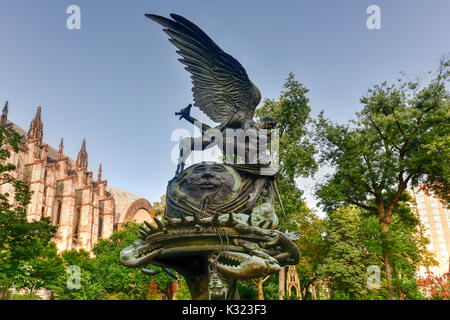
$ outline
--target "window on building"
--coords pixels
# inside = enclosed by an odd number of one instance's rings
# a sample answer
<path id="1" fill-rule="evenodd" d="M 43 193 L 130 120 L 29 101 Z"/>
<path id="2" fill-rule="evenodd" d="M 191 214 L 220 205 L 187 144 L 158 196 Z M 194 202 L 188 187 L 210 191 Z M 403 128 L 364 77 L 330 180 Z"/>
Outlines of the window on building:
<path id="1" fill-rule="evenodd" d="M 80 208 L 76 208 L 74 216 L 73 225 L 73 241 L 74 243 L 78 242 L 79 238 L 79 229 L 81 212 Z"/>
<path id="2" fill-rule="evenodd" d="M 59 226 L 60 224 L 61 216 L 61 212 L 62 206 L 61 201 L 59 201 L 57 202 L 56 211 L 53 217 L 53 223 L 55 226 Z"/>
<path id="3" fill-rule="evenodd" d="M 98 238 L 102 237 L 103 231 L 103 208 L 101 207 L 99 211 L 98 229 Z"/>

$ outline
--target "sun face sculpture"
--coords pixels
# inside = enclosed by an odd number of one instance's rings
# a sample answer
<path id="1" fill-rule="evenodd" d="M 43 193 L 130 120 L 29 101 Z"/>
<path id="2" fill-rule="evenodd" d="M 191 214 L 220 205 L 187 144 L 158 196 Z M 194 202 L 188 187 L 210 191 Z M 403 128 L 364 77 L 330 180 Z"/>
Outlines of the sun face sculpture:
<path id="1" fill-rule="evenodd" d="M 239 193 L 241 185 L 241 178 L 233 168 L 214 163 L 203 162 L 192 166 L 183 172 L 183 173 L 171 187 L 172 193 L 178 193 L 176 197 L 184 197 L 188 200 L 199 206 L 206 202 L 214 203 L 218 205 L 225 203 L 237 197 Z"/>

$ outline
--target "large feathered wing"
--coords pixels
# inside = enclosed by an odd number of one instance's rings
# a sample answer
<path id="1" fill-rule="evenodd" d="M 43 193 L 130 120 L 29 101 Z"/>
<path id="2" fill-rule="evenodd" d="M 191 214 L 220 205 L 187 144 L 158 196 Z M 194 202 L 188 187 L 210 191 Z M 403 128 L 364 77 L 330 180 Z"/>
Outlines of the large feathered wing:
<path id="1" fill-rule="evenodd" d="M 252 119 L 255 108 L 260 99 L 259 91 L 249 79 L 245 70 L 239 62 L 216 45 L 210 37 L 194 24 L 182 16 L 171 14 L 172 20 L 154 14 L 146 14 L 146 16 L 162 25 L 166 29 L 162 29 L 170 36 L 169 41 L 178 48 L 177 53 L 183 57 L 178 60 L 187 66 L 184 68 L 192 74 L 193 86 L 194 105 L 198 107 L 212 120 L 222 124 L 236 112 L 244 112 L 247 119 Z"/>

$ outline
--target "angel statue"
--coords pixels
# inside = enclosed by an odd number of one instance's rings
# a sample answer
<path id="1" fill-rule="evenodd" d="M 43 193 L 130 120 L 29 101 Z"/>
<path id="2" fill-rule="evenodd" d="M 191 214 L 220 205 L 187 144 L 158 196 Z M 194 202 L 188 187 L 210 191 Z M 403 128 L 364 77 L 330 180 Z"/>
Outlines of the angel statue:
<path id="1" fill-rule="evenodd" d="M 147 17 L 155 21 L 164 27 L 163 31 L 169 35 L 169 41 L 178 48 L 177 52 L 182 58 L 177 60 L 186 65 L 185 69 L 192 74 L 194 105 L 199 108 L 213 121 L 221 124 L 213 128 L 198 121 L 190 115 L 191 104 L 175 114 L 197 126 L 202 131 L 202 137 L 196 138 L 191 137 L 183 139 L 180 143 L 180 156 L 178 160 L 177 173 L 182 172 L 186 160 L 192 150 L 204 150 L 218 144 L 224 154 L 226 146 L 235 141 L 234 137 L 227 143 L 219 143 L 221 137 L 204 134 L 211 129 L 215 129 L 223 138 L 227 129 L 253 129 L 257 130 L 274 128 L 275 124 L 273 119 L 267 117 L 259 124 L 253 121 L 254 112 L 261 99 L 261 94 L 259 90 L 250 80 L 245 70 L 239 62 L 220 48 L 211 38 L 192 22 L 177 14 L 170 14 L 171 19 L 152 14 L 146 14 Z M 253 148 L 246 145 L 247 153 Z"/>
<path id="2" fill-rule="evenodd" d="M 144 222 L 139 231 L 139 239 L 120 251 L 120 260 L 124 266 L 140 269 L 149 276 L 164 271 L 172 278 L 179 279 L 168 269 L 173 269 L 185 279 L 193 300 L 239 300 L 238 281 L 265 277 L 278 272 L 286 265 L 296 265 L 300 262 L 301 253 L 296 243 L 300 238 L 300 234 L 280 230 L 275 201 L 277 196 L 281 210 L 286 217 L 277 185 L 277 130 L 272 130 L 276 125 L 275 119 L 267 117 L 258 122 L 253 120 L 255 109 L 262 98 L 259 90 L 249 79 L 244 69 L 239 62 L 219 48 L 206 34 L 190 21 L 176 14 L 170 14 L 172 20 L 151 14 L 145 16 L 161 24 L 182 57 L 181 61 L 192 75 L 193 85 L 194 105 L 199 108 L 213 121 L 220 124 L 215 127 L 211 127 L 198 121 L 190 115 L 192 104 L 175 114 L 200 128 L 203 136 L 196 138 L 183 138 L 180 143 L 180 153 L 176 175 L 168 182 L 163 222 L 154 217 L 154 223 Z M 185 161 L 192 150 L 203 150 L 214 145 L 219 147 L 226 159 L 225 163 L 203 161 L 184 169 Z M 269 144 L 273 162 L 265 153 Z M 162 270 L 153 270 L 157 266 Z"/>

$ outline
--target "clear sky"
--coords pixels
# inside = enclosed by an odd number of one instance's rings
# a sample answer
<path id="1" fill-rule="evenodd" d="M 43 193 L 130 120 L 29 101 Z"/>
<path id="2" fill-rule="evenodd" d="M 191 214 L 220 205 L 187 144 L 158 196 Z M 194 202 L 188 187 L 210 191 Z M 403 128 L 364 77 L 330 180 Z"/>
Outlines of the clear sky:
<path id="1" fill-rule="evenodd" d="M 412 78 L 424 75 L 426 71 L 436 69 L 440 55 L 450 52 L 450 0 L 415 1 L 409 0 L 362 0 L 330 1 L 316 0 L 268 1 L 260 0 L 198 1 L 190 0 L 170 1 L 42 0 L 38 1 L 0 0 L 0 105 L 7 99 L 10 103 L 9 119 L 27 130 L 38 105 L 42 106 L 45 141 L 54 147 L 58 146 L 60 138 L 64 137 L 65 153 L 75 159 L 83 138 L 87 140 L 89 167 L 96 177 L 98 165 L 102 163 L 104 176 L 110 185 L 120 187 L 152 201 L 158 200 L 176 169 L 169 156 L 176 143 L 171 140 L 171 133 L 178 128 L 192 128 L 172 114 L 192 102 L 190 77 L 177 60 L 177 54 L 158 24 L 144 17 L 144 12 L 167 16 L 173 12 L 192 20 L 211 36 L 222 49 L 235 57 L 246 69 L 250 78 L 259 88 L 264 98 L 277 98 L 289 71 L 308 88 L 313 117 L 323 110 L 326 116 L 336 122 L 348 121 L 360 107 L 359 99 L 372 85 L 397 79 L 400 71 L 406 71 Z M 70 30 L 66 27 L 67 7 L 73 3 L 81 8 L 81 30 Z M 370 30 L 366 27 L 367 7 L 374 4 L 381 8 L 381 30 Z M 313 181 L 301 181 L 301 188 L 311 189 Z M 203 119 L 198 109 L 193 109 L 192 114 Z"/>

